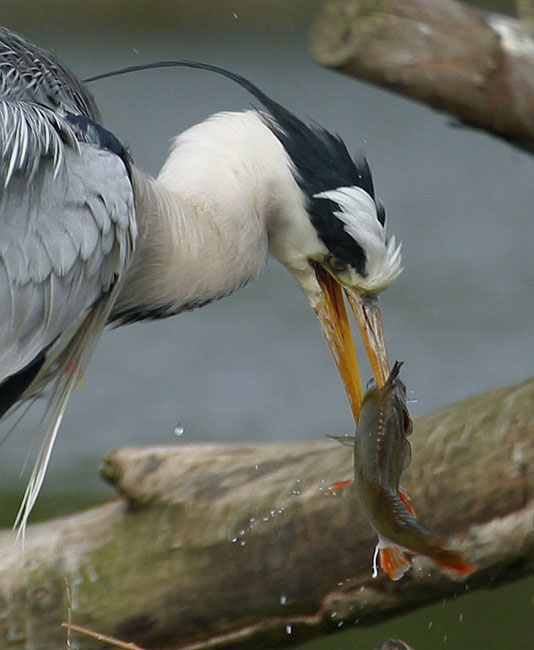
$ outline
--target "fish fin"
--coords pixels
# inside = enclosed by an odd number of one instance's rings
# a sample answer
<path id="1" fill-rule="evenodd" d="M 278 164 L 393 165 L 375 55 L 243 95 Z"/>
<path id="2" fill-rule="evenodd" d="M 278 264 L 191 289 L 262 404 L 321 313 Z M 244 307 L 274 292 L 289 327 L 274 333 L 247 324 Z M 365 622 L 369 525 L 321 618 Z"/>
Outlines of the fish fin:
<path id="1" fill-rule="evenodd" d="M 398 496 L 399 498 L 404 504 L 410 513 L 413 517 L 416 517 L 416 512 L 412 503 L 409 497 L 403 490 L 399 489 L 398 492 Z"/>
<path id="2" fill-rule="evenodd" d="M 466 556 L 462 552 L 446 549 L 440 549 L 431 556 L 441 567 L 449 571 L 462 575 L 468 575 L 477 569 L 476 565 L 468 563 Z"/>
<path id="3" fill-rule="evenodd" d="M 335 440 L 341 444 L 345 446 L 353 447 L 355 442 L 355 436 L 344 435 L 342 436 L 336 436 L 327 434 L 326 437 L 330 439 Z"/>
<path id="4" fill-rule="evenodd" d="M 334 494 L 340 490 L 342 488 L 351 483 L 354 479 L 350 479 L 340 480 L 335 482 L 328 486 L 325 492 L 328 494 Z"/>
<path id="5" fill-rule="evenodd" d="M 380 540 L 379 542 L 375 547 L 374 554 L 373 552 L 372 567 L 373 571 L 372 572 L 372 578 L 376 579 L 379 575 L 379 566 L 378 562 L 380 550 Z"/>
<path id="6" fill-rule="evenodd" d="M 378 552 L 378 556 L 380 567 L 388 576 L 393 581 L 399 581 L 411 567 L 411 562 L 410 562 L 401 548 L 397 546 L 391 546 L 380 548 L 377 545 Z"/>

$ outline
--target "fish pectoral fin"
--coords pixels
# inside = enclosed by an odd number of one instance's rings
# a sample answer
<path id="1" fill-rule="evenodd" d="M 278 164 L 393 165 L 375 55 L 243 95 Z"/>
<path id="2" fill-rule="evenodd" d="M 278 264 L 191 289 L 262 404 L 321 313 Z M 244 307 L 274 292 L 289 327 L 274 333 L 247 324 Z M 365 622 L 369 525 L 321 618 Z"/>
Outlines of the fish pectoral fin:
<path id="1" fill-rule="evenodd" d="M 413 517 L 416 517 L 416 512 L 412 503 L 407 493 L 400 489 L 398 491 L 398 496 L 399 498 L 404 504 L 410 513 Z"/>
<path id="2" fill-rule="evenodd" d="M 325 436 L 330 439 L 335 440 L 344 446 L 353 447 L 355 442 L 355 436 L 345 435 L 341 436 L 337 436 L 328 434 Z"/>
<path id="3" fill-rule="evenodd" d="M 325 491 L 326 494 L 331 495 L 329 494 L 334 494 L 340 490 L 342 488 L 351 483 L 351 482 L 355 479 L 352 478 L 348 479 L 337 481 L 329 485 Z"/>
<path id="4" fill-rule="evenodd" d="M 403 550 L 397 546 L 390 546 L 379 549 L 379 561 L 380 567 L 388 576 L 393 581 L 399 581 L 411 567 L 411 563 L 406 556 Z"/>

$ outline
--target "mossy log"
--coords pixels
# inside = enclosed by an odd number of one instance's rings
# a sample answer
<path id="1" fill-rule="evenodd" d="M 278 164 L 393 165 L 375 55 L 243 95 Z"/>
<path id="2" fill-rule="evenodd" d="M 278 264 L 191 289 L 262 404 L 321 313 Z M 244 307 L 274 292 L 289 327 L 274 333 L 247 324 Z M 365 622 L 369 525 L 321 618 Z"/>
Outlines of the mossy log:
<path id="1" fill-rule="evenodd" d="M 521 21 L 493 13 L 484 13 L 454 0 L 333 0 L 326 2 L 311 31 L 311 52 L 317 62 L 398 92 L 455 115 L 462 122 L 488 131 L 530 152 L 534 152 L 534 41 L 531 37 L 532 25 L 528 20 Z"/>
<path id="2" fill-rule="evenodd" d="M 328 483 L 351 475 L 351 450 L 332 441 L 271 445 L 182 445 L 143 449 L 118 449 L 108 456 L 103 474 L 118 487 L 119 498 L 85 512 L 28 527 L 24 551 L 9 530 L 0 534 L 0 647 L 8 649 L 27 647 L 36 650 L 64 647 L 66 631 L 59 626 L 70 615 L 72 622 L 150 649 L 185 649 L 275 647 L 294 644 L 356 624 L 371 624 L 441 598 L 515 579 L 530 573 L 534 560 L 534 384 L 532 380 L 514 387 L 491 391 L 417 420 L 412 440 L 414 455 L 403 481 L 422 520 L 429 528 L 449 536 L 451 546 L 461 548 L 479 569 L 466 580 L 445 575 L 427 558 L 415 557 L 412 570 L 396 584 L 383 577 L 371 579 L 371 558 L 376 538 L 358 508 L 352 485 L 333 497 L 324 492 Z M 91 650 L 108 646 L 85 637 L 80 647 Z"/>

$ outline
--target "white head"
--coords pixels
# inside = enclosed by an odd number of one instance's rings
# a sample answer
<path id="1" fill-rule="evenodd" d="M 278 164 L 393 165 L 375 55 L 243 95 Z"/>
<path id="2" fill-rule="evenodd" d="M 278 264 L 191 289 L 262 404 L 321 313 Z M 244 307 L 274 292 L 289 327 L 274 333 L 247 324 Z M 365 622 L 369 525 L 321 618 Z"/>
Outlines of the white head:
<path id="1" fill-rule="evenodd" d="M 402 271 L 400 249 L 393 236 L 389 242 L 386 236 L 386 219 L 384 207 L 376 198 L 370 169 L 365 158 L 352 159 L 341 138 L 316 125 L 307 125 L 287 110 L 261 93 L 254 92 L 270 112 L 262 117 L 265 123 L 284 147 L 291 172 L 301 191 L 299 205 L 294 205 L 290 218 L 279 218 L 283 228 L 270 233 L 270 247 L 272 254 L 285 264 L 294 275 L 319 318 L 345 384 L 354 413 L 358 417 L 362 396 L 361 381 L 342 294 L 346 295 L 359 327 L 374 374 L 380 387 L 387 381 L 389 370 L 377 295 L 394 281 Z"/>

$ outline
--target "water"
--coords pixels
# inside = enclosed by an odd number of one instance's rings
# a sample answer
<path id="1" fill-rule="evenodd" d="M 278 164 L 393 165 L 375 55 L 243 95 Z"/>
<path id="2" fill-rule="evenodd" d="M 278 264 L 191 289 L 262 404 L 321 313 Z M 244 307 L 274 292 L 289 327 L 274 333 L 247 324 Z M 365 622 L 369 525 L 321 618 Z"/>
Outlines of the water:
<path id="1" fill-rule="evenodd" d="M 301 645 L 299 650 L 352 650 L 356 648 L 373 650 L 383 638 L 397 638 L 403 640 L 416 650 L 443 648 L 453 650 L 501 650 L 510 648 L 528 650 L 532 649 L 532 635 L 534 630 L 532 593 L 534 580 L 531 578 L 492 590 L 479 592 L 437 603 L 393 619 L 384 624 L 367 627 L 353 627 L 332 636 Z"/>

